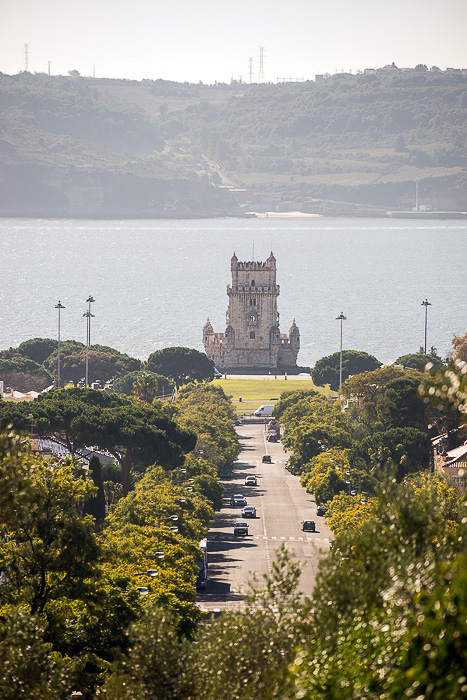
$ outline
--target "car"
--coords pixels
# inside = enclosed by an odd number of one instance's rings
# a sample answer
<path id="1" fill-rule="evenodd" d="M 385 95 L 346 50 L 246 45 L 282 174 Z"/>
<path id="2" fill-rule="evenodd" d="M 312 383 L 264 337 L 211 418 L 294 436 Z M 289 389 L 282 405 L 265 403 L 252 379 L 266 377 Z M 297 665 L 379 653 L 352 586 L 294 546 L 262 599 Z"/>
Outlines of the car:
<path id="1" fill-rule="evenodd" d="M 271 456 L 269 455 L 263 455 L 262 459 L 262 463 L 266 463 L 271 464 L 272 462 Z"/>
<path id="2" fill-rule="evenodd" d="M 312 520 L 305 520 L 303 521 L 302 522 L 302 530 L 305 531 L 315 532 L 315 522 Z"/>
<path id="3" fill-rule="evenodd" d="M 245 485 L 257 485 L 257 477 L 253 475 L 250 475 L 245 477 Z"/>
<path id="4" fill-rule="evenodd" d="M 248 529 L 249 527 L 247 522 L 243 521 L 236 521 L 234 525 L 234 536 L 244 535 L 248 535 Z"/>
<path id="5" fill-rule="evenodd" d="M 244 496 L 240 494 L 237 494 L 230 497 L 230 505 L 233 506 L 239 506 L 243 507 L 247 505 L 247 502 Z"/>
<path id="6" fill-rule="evenodd" d="M 256 508 L 253 506 L 248 506 L 248 505 L 242 508 L 242 516 L 246 518 L 247 517 L 256 518 Z"/>
<path id="7" fill-rule="evenodd" d="M 223 375 L 222 374 L 217 368 L 214 368 L 213 373 L 215 379 L 219 379 L 222 378 Z"/>
<path id="8" fill-rule="evenodd" d="M 326 514 L 327 508 L 324 504 L 321 504 L 317 506 L 317 508 L 316 512 L 317 516 L 323 516 Z"/>

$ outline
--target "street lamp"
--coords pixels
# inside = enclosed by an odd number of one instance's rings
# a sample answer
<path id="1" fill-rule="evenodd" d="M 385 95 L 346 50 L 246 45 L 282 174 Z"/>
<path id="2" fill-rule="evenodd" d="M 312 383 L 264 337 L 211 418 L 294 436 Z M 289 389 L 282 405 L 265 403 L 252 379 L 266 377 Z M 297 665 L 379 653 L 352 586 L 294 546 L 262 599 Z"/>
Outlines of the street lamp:
<path id="1" fill-rule="evenodd" d="M 90 295 L 85 301 L 88 305 L 88 311 L 81 315 L 87 319 L 86 347 L 86 357 L 85 380 L 85 386 L 88 387 L 89 381 L 89 366 L 88 357 L 90 342 L 90 319 L 95 316 L 91 312 L 91 303 L 95 302 L 95 299 Z"/>
<path id="2" fill-rule="evenodd" d="M 60 387 L 61 383 L 61 375 L 60 352 L 60 328 L 61 310 L 65 308 L 59 300 L 55 307 L 58 311 L 58 345 L 57 368 L 57 387 Z"/>
<path id="3" fill-rule="evenodd" d="M 342 351 L 343 329 L 343 321 L 347 319 L 346 318 L 343 314 L 343 312 L 341 312 L 340 316 L 336 318 L 336 320 L 340 320 L 340 351 L 339 374 L 339 398 L 340 396 L 340 388 L 342 384 Z"/>
<path id="4" fill-rule="evenodd" d="M 420 304 L 425 307 L 425 325 L 424 346 L 424 352 L 426 356 L 427 350 L 427 313 L 428 307 L 432 304 L 426 299 Z"/>

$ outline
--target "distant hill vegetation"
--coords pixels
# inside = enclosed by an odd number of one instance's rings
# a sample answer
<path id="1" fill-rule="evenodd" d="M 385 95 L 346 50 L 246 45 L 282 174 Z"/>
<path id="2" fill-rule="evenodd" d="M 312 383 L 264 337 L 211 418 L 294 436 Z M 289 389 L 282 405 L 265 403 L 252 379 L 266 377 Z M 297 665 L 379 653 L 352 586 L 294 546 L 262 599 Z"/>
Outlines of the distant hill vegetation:
<path id="1" fill-rule="evenodd" d="M 14 76 L 0 75 L 0 215 L 59 216 L 189 216 L 220 215 L 250 210 L 291 209 L 334 214 L 378 214 L 390 209 L 409 209 L 414 205 L 416 180 L 419 184 L 419 203 L 445 210 L 467 210 L 467 72 L 430 70 L 421 65 L 407 72 L 393 68 L 358 75 L 338 74 L 313 82 L 247 85 L 243 83 L 198 85 L 160 80 L 131 81 L 83 78 L 73 70 L 68 78 L 24 73 Z"/>

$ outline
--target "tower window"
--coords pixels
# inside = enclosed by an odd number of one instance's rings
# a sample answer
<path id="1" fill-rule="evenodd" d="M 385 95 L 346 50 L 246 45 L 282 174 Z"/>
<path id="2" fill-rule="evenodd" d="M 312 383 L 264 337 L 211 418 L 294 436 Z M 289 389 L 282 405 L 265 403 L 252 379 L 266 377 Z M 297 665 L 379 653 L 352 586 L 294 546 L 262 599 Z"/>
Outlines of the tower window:
<path id="1" fill-rule="evenodd" d="M 255 280 L 252 280 L 251 283 L 251 287 L 255 287 Z"/>
<path id="2" fill-rule="evenodd" d="M 254 331 L 250 331 L 250 339 L 255 339 L 255 333 Z"/>

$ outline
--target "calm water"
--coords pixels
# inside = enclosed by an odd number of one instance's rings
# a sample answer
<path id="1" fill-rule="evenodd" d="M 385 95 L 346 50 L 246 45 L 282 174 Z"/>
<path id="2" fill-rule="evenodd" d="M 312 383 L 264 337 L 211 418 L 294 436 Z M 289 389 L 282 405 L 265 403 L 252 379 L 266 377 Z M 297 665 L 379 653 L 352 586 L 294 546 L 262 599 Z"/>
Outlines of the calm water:
<path id="1" fill-rule="evenodd" d="M 108 345 L 144 360 L 153 351 L 171 345 L 185 345 L 202 350 L 202 328 L 208 315 L 216 331 L 224 331 L 227 305 L 226 284 L 230 282 L 230 259 L 234 250 L 241 261 L 254 259 L 263 261 L 272 249 L 277 260 L 277 279 L 282 288 L 278 303 L 282 333 L 288 330 L 294 317 L 301 332 L 300 364 L 307 365 L 339 349 L 339 322 L 334 319 L 344 311 L 344 348 L 363 350 L 388 363 L 402 354 L 417 351 L 424 341 L 424 308 L 420 303 L 427 297 L 432 305 L 428 310 L 428 346 L 435 346 L 443 356 L 450 352 L 452 334 L 463 335 L 467 330 L 467 225 L 465 221 L 424 221 L 367 219 L 223 220 L 157 221 L 137 220 L 109 221 L 0 219 L 1 278 L 0 283 L 0 350 L 34 337 L 57 337 L 57 312 L 54 307 L 59 298 L 66 308 L 61 317 L 62 339 L 72 338 L 85 342 L 84 300 L 91 293 L 94 297 L 91 342 Z"/>

